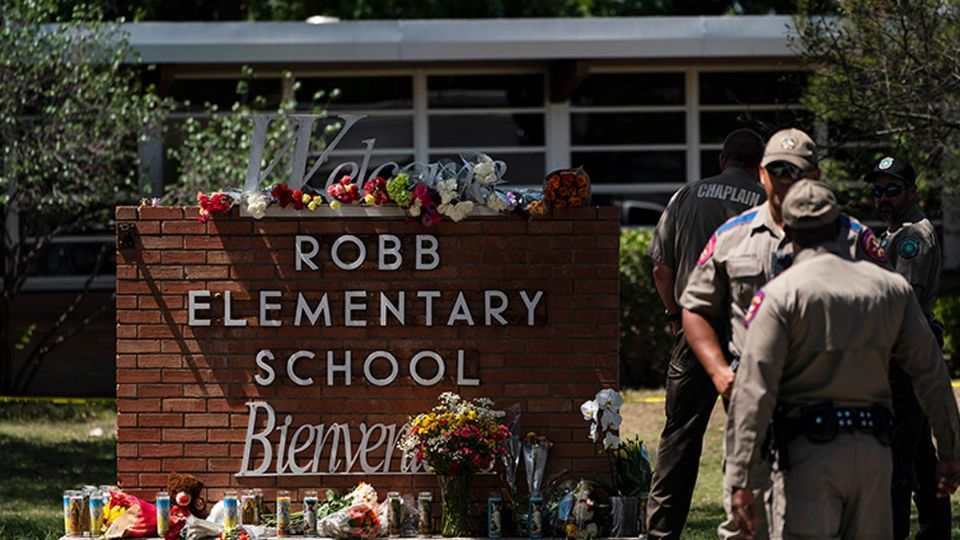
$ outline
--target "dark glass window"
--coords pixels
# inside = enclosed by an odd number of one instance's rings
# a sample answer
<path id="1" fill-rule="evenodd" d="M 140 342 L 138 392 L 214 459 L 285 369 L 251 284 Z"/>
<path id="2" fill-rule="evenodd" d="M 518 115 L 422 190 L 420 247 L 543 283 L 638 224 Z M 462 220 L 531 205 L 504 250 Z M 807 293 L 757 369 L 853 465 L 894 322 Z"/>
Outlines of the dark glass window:
<path id="1" fill-rule="evenodd" d="M 503 154 L 488 153 L 492 159 L 506 163 L 507 169 L 504 178 L 507 184 L 518 185 L 537 185 L 542 184 L 545 173 L 545 160 L 544 153 Z M 430 154 L 429 160 L 433 162 L 443 159 L 449 159 L 458 164 L 463 162 L 457 154 L 438 154 Z"/>
<path id="2" fill-rule="evenodd" d="M 114 273 L 116 265 L 115 258 L 115 251 L 112 241 L 101 242 L 95 241 L 56 241 L 47 245 L 39 256 L 34 272 L 30 275 L 39 276 L 88 276 L 97 269 L 97 259 L 102 247 L 106 246 L 107 250 L 102 263 L 99 268 L 98 275 L 110 275 Z"/>
<path id="3" fill-rule="evenodd" d="M 377 77 L 331 77 L 298 79 L 300 87 L 295 93 L 301 109 L 309 109 L 313 107 L 327 105 L 328 110 L 347 109 L 413 109 L 412 77 L 408 76 L 381 76 Z M 317 96 L 318 91 L 323 93 Z"/>
<path id="4" fill-rule="evenodd" d="M 434 115 L 429 118 L 430 146 L 437 148 L 447 147 L 522 146 L 540 146 L 544 144 L 545 137 L 544 114 L 529 114 L 451 115 Z"/>
<path id="5" fill-rule="evenodd" d="M 264 105 L 266 109 L 274 109 L 279 106 L 282 93 L 282 84 L 280 79 L 257 79 L 247 81 L 246 90 L 243 94 L 237 94 L 239 79 L 175 79 L 169 88 L 169 94 L 184 110 L 195 111 L 205 111 L 205 103 L 216 105 L 223 111 L 229 111 L 233 104 L 237 102 L 252 104 L 255 97 L 261 96 L 266 100 Z M 190 106 L 183 105 L 189 100 Z"/>
<path id="6" fill-rule="evenodd" d="M 722 104 L 762 104 L 797 103 L 805 91 L 807 74 L 803 72 L 776 72 L 750 71 L 748 72 L 708 72 L 700 74 L 699 81 L 700 103 L 705 105 Z"/>
<path id="7" fill-rule="evenodd" d="M 590 113 L 572 114 L 571 123 L 571 143 L 575 145 L 604 145 L 685 143 L 685 114 L 681 113 Z"/>
<path id="8" fill-rule="evenodd" d="M 588 76 L 571 100 L 574 106 L 651 105 L 684 105 L 685 74 L 681 73 L 637 73 L 635 74 L 596 74 Z"/>
<path id="9" fill-rule="evenodd" d="M 643 183 L 669 183 L 686 181 L 685 151 L 648 152 L 608 151 L 599 151 L 595 152 L 572 152 L 572 166 L 583 166 L 594 183 L 622 184 Z"/>
<path id="10" fill-rule="evenodd" d="M 702 143 L 722 143 L 729 133 L 740 128 L 749 128 L 758 132 L 765 140 L 778 130 L 786 128 L 795 127 L 812 134 L 813 130 L 813 116 L 809 111 L 793 109 L 795 110 L 765 111 L 718 111 L 702 112 L 700 116 Z"/>
<path id="11" fill-rule="evenodd" d="M 719 159 L 720 149 L 716 150 L 705 150 L 700 152 L 701 165 L 701 172 L 700 177 L 703 178 L 714 176 L 720 174 L 721 171 L 719 163 Z"/>
<path id="12" fill-rule="evenodd" d="M 460 76 L 428 76 L 428 107 L 433 108 L 513 107 L 544 107 L 544 77 L 538 73 L 529 75 L 482 75 Z"/>

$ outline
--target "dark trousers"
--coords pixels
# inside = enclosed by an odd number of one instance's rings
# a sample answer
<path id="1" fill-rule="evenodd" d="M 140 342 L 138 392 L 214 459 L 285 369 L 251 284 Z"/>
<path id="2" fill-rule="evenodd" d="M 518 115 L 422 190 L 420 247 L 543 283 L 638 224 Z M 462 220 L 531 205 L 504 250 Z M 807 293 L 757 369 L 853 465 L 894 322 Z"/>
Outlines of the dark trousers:
<path id="1" fill-rule="evenodd" d="M 898 366 L 892 364 L 890 378 L 894 401 L 894 430 L 892 443 L 893 461 L 892 500 L 894 539 L 901 540 L 909 536 L 911 508 L 911 494 L 917 507 L 918 521 L 917 540 L 949 539 L 951 535 L 951 513 L 950 500 L 936 498 L 937 481 L 936 470 L 938 459 L 932 440 L 930 426 L 915 396 L 908 377 Z"/>
<path id="2" fill-rule="evenodd" d="M 681 332 L 678 336 L 667 371 L 666 388 L 666 422 L 661 436 L 648 504 L 648 539 L 679 539 L 687 518 L 697 478 L 704 434 L 717 398 L 717 393 L 712 382 L 704 370 Z"/>

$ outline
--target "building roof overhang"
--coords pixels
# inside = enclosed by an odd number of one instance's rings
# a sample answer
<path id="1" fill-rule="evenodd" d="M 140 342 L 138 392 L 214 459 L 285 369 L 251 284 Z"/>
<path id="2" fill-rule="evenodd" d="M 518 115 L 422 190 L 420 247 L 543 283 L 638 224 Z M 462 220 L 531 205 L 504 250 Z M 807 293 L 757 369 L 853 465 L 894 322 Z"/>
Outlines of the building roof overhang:
<path id="1" fill-rule="evenodd" d="M 704 16 L 683 17 L 439 20 L 356 21 L 313 24 L 294 22 L 149 22 L 124 24 L 132 45 L 144 62 L 157 64 L 311 62 L 347 63 L 354 62 L 368 63 L 584 59 L 758 58 L 795 56 L 789 46 L 789 34 L 793 24 L 789 16 Z"/>

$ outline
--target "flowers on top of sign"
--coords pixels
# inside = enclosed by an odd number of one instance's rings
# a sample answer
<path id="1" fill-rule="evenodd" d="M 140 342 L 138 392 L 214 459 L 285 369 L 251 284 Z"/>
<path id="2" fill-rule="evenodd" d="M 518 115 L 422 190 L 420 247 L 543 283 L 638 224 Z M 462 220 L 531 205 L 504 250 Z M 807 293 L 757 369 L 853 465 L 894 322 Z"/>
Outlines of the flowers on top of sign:
<path id="1" fill-rule="evenodd" d="M 200 221 L 205 223 L 213 214 L 226 213 L 237 202 L 253 218 L 262 219 L 271 205 L 302 211 L 315 211 L 328 202 L 331 209 L 337 210 L 346 205 L 363 205 L 369 207 L 380 207 L 394 203 L 413 219 L 430 228 L 446 219 L 460 222 L 481 207 L 503 214 L 515 212 L 525 216 L 543 216 L 551 206 L 560 208 L 584 205 L 589 193 L 586 174 L 580 169 L 569 169 L 574 186 L 567 186 L 564 179 L 547 178 L 546 191 L 502 189 L 507 165 L 483 153 L 460 154 L 460 164 L 447 160 L 429 164 L 415 163 L 403 168 L 395 165 L 393 176 L 378 176 L 383 167 L 378 167 L 366 182 L 349 175 L 342 176 L 320 192 L 307 185 L 294 190 L 283 182 L 265 191 L 236 191 L 220 192 L 210 195 L 199 193 Z M 559 182 L 559 188 L 552 189 Z"/>

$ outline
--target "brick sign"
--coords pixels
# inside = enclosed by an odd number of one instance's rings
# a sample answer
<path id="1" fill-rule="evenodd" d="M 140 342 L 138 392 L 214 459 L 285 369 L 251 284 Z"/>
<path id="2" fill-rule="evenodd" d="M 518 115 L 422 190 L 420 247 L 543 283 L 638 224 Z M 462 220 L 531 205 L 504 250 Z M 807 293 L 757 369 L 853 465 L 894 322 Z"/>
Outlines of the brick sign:
<path id="1" fill-rule="evenodd" d="M 603 466 L 587 436 L 589 425 L 580 418 L 579 404 L 618 380 L 618 222 L 615 208 L 568 210 L 535 221 L 499 217 L 477 218 L 427 229 L 390 214 L 368 217 L 269 216 L 259 222 L 235 213 L 199 224 L 196 208 L 123 208 L 118 208 L 117 319 L 118 473 L 122 487 L 149 496 L 175 471 L 195 474 L 206 482 L 212 499 L 219 499 L 224 489 L 251 487 L 295 489 L 350 486 L 364 479 L 380 490 L 412 490 L 436 485 L 422 465 L 407 460 L 395 445 L 408 416 L 431 409 L 441 391 L 454 391 L 466 397 L 490 397 L 498 408 L 520 410 L 519 430 L 544 433 L 555 442 L 547 471 L 566 469 L 574 476 L 591 474 Z M 480 490 L 497 484 L 492 475 L 477 482 Z"/>

